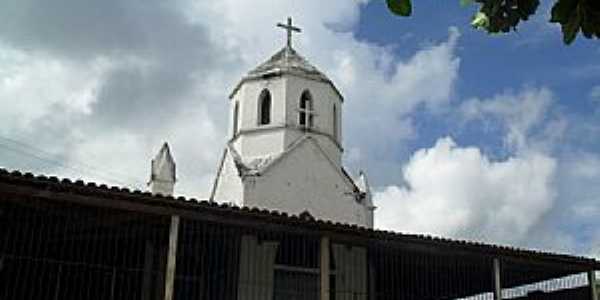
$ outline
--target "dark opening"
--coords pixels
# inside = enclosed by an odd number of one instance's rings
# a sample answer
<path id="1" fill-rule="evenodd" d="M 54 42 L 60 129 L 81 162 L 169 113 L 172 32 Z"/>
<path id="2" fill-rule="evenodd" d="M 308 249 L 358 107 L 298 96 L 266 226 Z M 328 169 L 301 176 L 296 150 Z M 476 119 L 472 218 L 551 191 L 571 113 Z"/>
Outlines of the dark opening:
<path id="1" fill-rule="evenodd" d="M 239 106 L 240 105 L 236 102 L 235 104 L 233 116 L 233 136 L 235 136 L 237 134 L 238 130 Z"/>
<path id="2" fill-rule="evenodd" d="M 310 112 L 312 109 L 312 98 L 310 94 L 310 92 L 306 91 L 302 93 L 300 101 L 299 124 L 308 127 L 312 127 L 313 119 L 312 120 L 312 115 Z"/>
<path id="3" fill-rule="evenodd" d="M 260 99 L 260 117 L 259 124 L 262 125 L 270 124 L 271 118 L 271 95 L 269 91 L 268 90 L 264 90 L 261 94 Z"/>

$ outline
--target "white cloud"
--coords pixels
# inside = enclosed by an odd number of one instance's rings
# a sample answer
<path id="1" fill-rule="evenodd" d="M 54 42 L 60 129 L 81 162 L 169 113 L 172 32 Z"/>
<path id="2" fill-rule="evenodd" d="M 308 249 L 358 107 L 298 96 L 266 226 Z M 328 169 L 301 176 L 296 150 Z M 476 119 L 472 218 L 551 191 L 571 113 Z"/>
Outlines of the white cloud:
<path id="1" fill-rule="evenodd" d="M 353 154 L 353 165 L 364 167 L 393 166 L 390 162 L 403 140 L 415 134 L 409 113 L 421 104 L 433 110 L 448 103 L 458 74 L 459 60 L 454 53 L 459 35 L 457 29 L 451 29 L 447 40 L 422 49 L 409 58 L 398 58 L 387 48 L 357 40 L 350 30 L 357 23 L 363 1 L 195 1 L 179 1 L 168 7 L 157 1 L 149 1 L 142 12 L 138 12 L 133 3 L 114 6 L 103 3 L 96 4 L 95 9 L 108 12 L 112 20 L 98 20 L 89 8 L 73 3 L 73 10 L 83 9 L 81 15 L 74 11 L 68 14 L 57 11 L 48 12 L 31 0 L 30 6 L 10 8 L 35 21 L 13 19 L 17 25 L 27 21 L 29 25 L 0 30 L 0 77 L 6 78 L 0 91 L 0 111 L 4 132 L 51 152 L 52 158 L 73 165 L 88 163 L 102 172 L 128 173 L 126 178 L 120 176 L 114 180 L 127 181 L 132 177 L 147 180 L 147 163 L 164 140 L 170 142 L 181 175 L 177 190 L 182 193 L 201 198 L 206 196 L 226 137 L 228 92 L 246 71 L 260 63 L 284 45 L 285 35 L 273 25 L 291 15 L 304 32 L 296 36 L 294 45 L 305 56 L 334 80 L 346 97 L 344 127 L 347 147 Z M 76 176 L 62 168 L 43 167 L 34 171 Z M 90 24 L 110 23 L 110 26 L 69 26 L 62 29 L 61 24 L 78 24 L 82 17 Z M 90 171 L 78 176 L 90 180 L 107 181 Z M 19 168 L 21 160 L 13 160 L 8 165 Z M 388 168 L 380 168 L 381 178 L 385 178 Z M 136 22 L 151 17 L 155 22 Z M 127 31 L 116 30 L 120 26 L 127 26 Z M 431 82 L 436 82 L 436 89 L 430 89 Z"/>
<path id="2" fill-rule="evenodd" d="M 0 118 L 3 124 L 1 131 L 6 132 L 12 130 L 29 130 L 35 122 L 51 118 L 65 119 L 77 115 L 89 115 L 91 111 L 91 106 L 96 100 L 96 94 L 103 81 L 103 77 L 111 66 L 107 60 L 97 59 L 85 64 L 81 64 L 65 61 L 42 55 L 36 56 L 29 53 L 0 46 Z"/>
<path id="3" fill-rule="evenodd" d="M 518 243 L 527 237 L 528 232 L 552 206 L 555 198 L 552 182 L 555 174 L 556 160 L 540 153 L 530 153 L 524 156 L 515 156 L 502 161 L 492 161 L 474 147 L 458 147 L 451 138 L 447 137 L 438 140 L 432 148 L 417 151 L 403 169 L 406 186 L 390 186 L 376 195 L 375 202 L 379 207 L 376 215 L 377 227 L 408 232 L 426 233 L 453 237 L 510 243 Z"/>
<path id="4" fill-rule="evenodd" d="M 548 108 L 554 100 L 553 93 L 547 88 L 525 88 L 517 93 L 509 91 L 499 94 L 489 99 L 482 100 L 478 99 L 471 99 L 462 103 L 460 108 L 463 118 L 467 121 L 480 120 L 478 121 L 497 123 L 503 124 L 508 131 L 505 138 L 506 145 L 515 149 L 523 149 L 529 146 L 527 140 L 533 127 L 539 124 L 547 118 Z M 561 125 L 557 123 L 556 126 Z"/>
<path id="5" fill-rule="evenodd" d="M 554 98 L 553 93 L 547 88 L 526 87 L 517 92 L 506 91 L 487 99 L 470 99 L 463 102 L 457 110 L 458 120 L 462 121 L 464 126 L 483 126 L 484 133 L 495 134 L 504 141 L 508 156 L 502 159 L 492 159 L 475 146 L 463 147 L 456 145 L 452 138 L 440 138 L 432 148 L 417 150 L 402 168 L 403 184 L 390 185 L 376 193 L 375 204 L 381 208 L 377 212 L 378 226 L 401 231 L 428 233 L 453 237 L 523 245 L 529 243 L 528 234 L 540 231 L 538 243 L 549 243 L 555 240 L 543 230 L 546 215 L 554 208 L 558 192 L 554 182 L 557 176 L 558 160 L 550 154 L 552 147 L 565 132 L 568 123 L 561 117 L 548 117 Z"/>
<path id="6" fill-rule="evenodd" d="M 452 99 L 461 61 L 455 53 L 460 33 L 451 27 L 447 40 L 422 49 L 405 60 L 392 59 L 387 49 L 363 45 L 362 53 L 352 47 L 343 47 L 336 51 L 337 64 L 332 67 L 332 75 L 346 94 L 345 131 L 351 133 L 346 140 L 350 149 L 359 147 L 364 159 L 352 163 L 361 167 L 369 166 L 370 169 L 377 170 L 374 180 L 384 184 L 397 179 L 396 171 L 400 166 L 399 151 L 407 140 L 416 137 L 412 112 L 423 105 L 430 111 L 443 110 Z M 431 87 L 435 82 L 435 88 Z"/>
<path id="7" fill-rule="evenodd" d="M 567 211 L 570 216 L 575 216 L 579 222 L 584 223 L 595 224 L 600 216 L 600 156 L 596 153 L 577 151 L 564 156 L 561 162 L 561 179 L 560 186 L 564 202 L 562 208 Z"/>

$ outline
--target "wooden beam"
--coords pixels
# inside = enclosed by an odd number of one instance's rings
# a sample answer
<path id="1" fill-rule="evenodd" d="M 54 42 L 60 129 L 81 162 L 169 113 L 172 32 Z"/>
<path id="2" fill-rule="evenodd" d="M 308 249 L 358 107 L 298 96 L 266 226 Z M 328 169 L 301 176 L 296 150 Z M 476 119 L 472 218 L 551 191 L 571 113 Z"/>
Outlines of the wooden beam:
<path id="1" fill-rule="evenodd" d="M 321 238 L 320 263 L 320 290 L 321 300 L 329 300 L 330 298 L 330 253 L 329 248 L 330 242 L 328 237 L 325 236 Z"/>
<path id="2" fill-rule="evenodd" d="M 502 295 L 501 274 L 501 268 L 500 259 L 498 258 L 494 258 L 493 261 L 493 268 L 494 288 L 494 300 L 500 300 L 502 299 Z"/>
<path id="3" fill-rule="evenodd" d="M 588 282 L 590 287 L 590 291 L 591 297 L 590 299 L 594 300 L 598 300 L 598 290 L 596 277 L 595 270 L 592 270 L 588 272 Z"/>
<path id="4" fill-rule="evenodd" d="M 179 227 L 180 217 L 174 214 L 171 218 L 171 222 L 169 238 L 169 245 L 167 257 L 167 261 L 165 281 L 165 287 L 164 300 L 173 300 L 175 278 L 177 249 Z"/>

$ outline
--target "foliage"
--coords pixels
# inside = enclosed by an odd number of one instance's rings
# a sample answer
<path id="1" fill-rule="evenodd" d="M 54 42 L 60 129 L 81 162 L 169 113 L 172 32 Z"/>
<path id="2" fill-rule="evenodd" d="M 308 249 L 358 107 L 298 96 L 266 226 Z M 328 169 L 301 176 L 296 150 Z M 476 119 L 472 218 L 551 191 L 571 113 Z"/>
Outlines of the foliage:
<path id="1" fill-rule="evenodd" d="M 473 18 L 471 24 L 476 28 L 484 30 L 491 34 L 504 33 L 517 30 L 517 27 L 521 21 L 527 21 L 537 10 L 541 0 L 460 0 L 461 5 L 476 4 L 480 5 L 480 8 Z M 552 9 L 550 22 L 555 23 L 559 23 L 562 29 L 564 44 L 571 44 L 580 32 L 587 38 L 600 38 L 600 0 L 556 0 Z M 386 0 L 388 8 L 396 15 L 405 16 L 410 16 L 412 13 L 412 5 L 411 0 Z"/>
<path id="2" fill-rule="evenodd" d="M 581 31 L 586 38 L 600 38 L 600 0 L 558 0 L 552 9 L 552 16 L 550 21 L 561 25 L 563 35 L 563 39 L 566 44 L 570 44 L 575 38 L 580 31 Z"/>

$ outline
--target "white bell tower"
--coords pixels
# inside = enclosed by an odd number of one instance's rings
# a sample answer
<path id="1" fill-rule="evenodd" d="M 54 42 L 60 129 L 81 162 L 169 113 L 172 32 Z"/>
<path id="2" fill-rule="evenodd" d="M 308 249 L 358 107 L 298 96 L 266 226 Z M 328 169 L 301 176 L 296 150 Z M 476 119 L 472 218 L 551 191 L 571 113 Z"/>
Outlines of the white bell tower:
<path id="1" fill-rule="evenodd" d="M 230 139 L 225 149 L 211 197 L 215 201 L 279 210 L 297 214 L 307 211 L 315 217 L 371 226 L 373 207 L 365 201 L 364 192 L 360 190 L 341 165 L 342 149 L 342 108 L 344 99 L 332 81 L 292 48 L 292 32 L 300 32 L 289 17 L 287 24 L 277 24 L 287 31 L 287 44 L 269 59 L 248 73 L 235 87 L 230 95 Z"/>
<path id="2" fill-rule="evenodd" d="M 288 25 L 278 24 L 288 31 L 288 41 L 285 47 L 279 51 L 267 61 L 248 73 L 234 89 L 230 96 L 231 116 L 231 139 L 240 154 L 245 159 L 261 157 L 283 152 L 297 139 L 308 134 L 319 140 L 331 159 L 339 164 L 341 159 L 341 115 L 343 98 L 332 82 L 322 73 L 311 65 L 292 48 L 291 41 L 292 32 L 301 30 L 291 25 L 291 19 L 288 19 Z"/>

